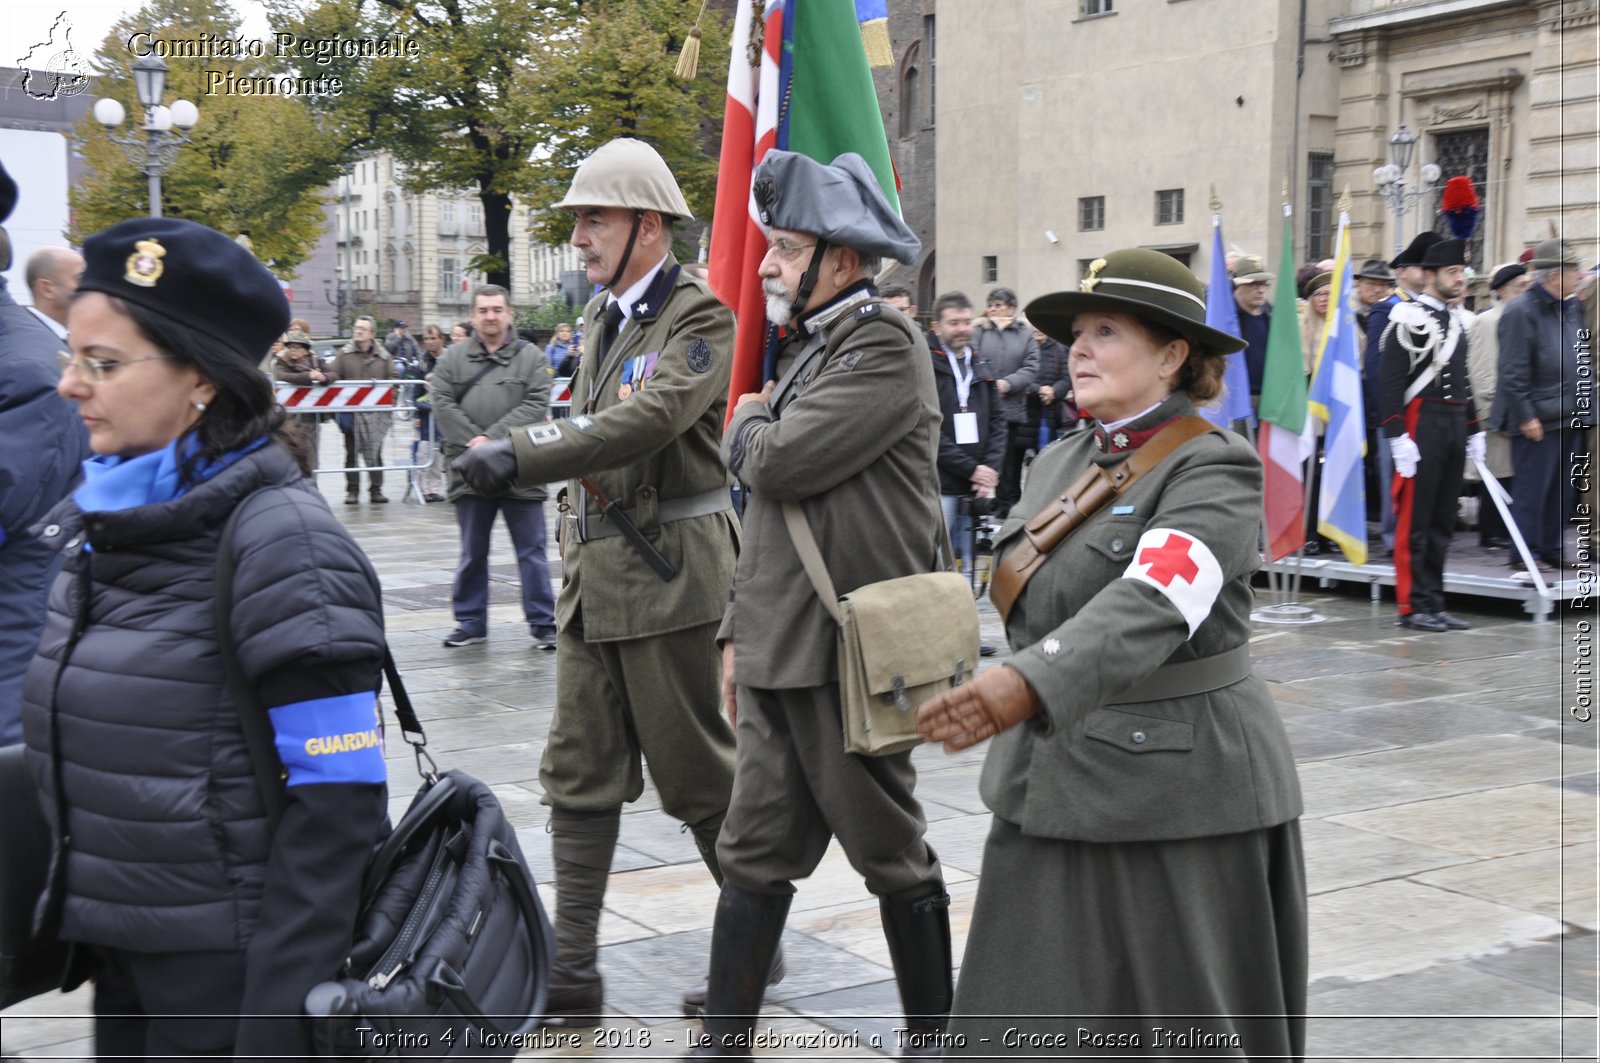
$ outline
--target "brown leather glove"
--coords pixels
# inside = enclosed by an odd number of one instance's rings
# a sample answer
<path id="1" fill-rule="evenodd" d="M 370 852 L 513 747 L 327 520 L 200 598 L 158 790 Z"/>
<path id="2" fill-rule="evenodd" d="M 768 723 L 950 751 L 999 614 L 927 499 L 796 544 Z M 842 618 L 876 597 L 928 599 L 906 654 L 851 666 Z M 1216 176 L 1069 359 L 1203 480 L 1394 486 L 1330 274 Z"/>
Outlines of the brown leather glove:
<path id="1" fill-rule="evenodd" d="M 1042 702 L 1021 674 L 1008 665 L 986 669 L 971 681 L 954 688 L 923 704 L 917 711 L 917 730 L 929 741 L 943 742 L 947 752 L 955 752 L 970 747 L 1018 724 L 1042 710 Z"/>

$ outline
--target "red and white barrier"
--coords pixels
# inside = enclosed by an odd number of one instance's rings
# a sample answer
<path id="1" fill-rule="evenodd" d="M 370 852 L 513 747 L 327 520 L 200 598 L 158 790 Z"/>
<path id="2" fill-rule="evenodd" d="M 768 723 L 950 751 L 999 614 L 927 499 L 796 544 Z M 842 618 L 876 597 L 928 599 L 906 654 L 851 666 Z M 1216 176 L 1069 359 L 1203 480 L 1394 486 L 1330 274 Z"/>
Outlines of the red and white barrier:
<path id="1" fill-rule="evenodd" d="M 396 405 L 395 387 L 387 384 L 339 384 L 323 386 L 276 385 L 277 401 L 288 410 L 373 408 L 392 407 Z"/>

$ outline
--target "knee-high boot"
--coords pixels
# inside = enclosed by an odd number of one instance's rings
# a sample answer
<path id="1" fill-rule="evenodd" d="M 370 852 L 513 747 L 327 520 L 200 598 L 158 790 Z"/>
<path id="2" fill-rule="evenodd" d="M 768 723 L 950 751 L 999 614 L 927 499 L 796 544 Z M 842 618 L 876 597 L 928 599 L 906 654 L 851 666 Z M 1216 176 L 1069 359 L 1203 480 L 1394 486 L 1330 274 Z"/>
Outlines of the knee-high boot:
<path id="1" fill-rule="evenodd" d="M 598 932 L 606 886 L 620 826 L 620 808 L 596 813 L 554 808 L 551 813 L 552 851 L 554 857 L 556 898 L 554 927 L 558 944 L 546 1011 L 551 1020 L 599 1015 L 603 1000 L 603 985 L 597 966 Z"/>
<path id="2" fill-rule="evenodd" d="M 751 1059 L 753 1027 L 759 1015 L 764 992 L 791 901 L 791 895 L 752 894 L 724 882 L 716 913 L 711 950 L 711 965 L 704 1022 L 706 1040 L 692 1051 L 693 1056 L 741 1060 Z"/>
<path id="3" fill-rule="evenodd" d="M 937 1057 L 942 1054 L 941 1036 L 946 1027 L 953 999 L 951 942 L 948 912 L 950 900 L 942 881 L 933 881 L 880 899 L 880 912 L 906 1019 L 908 1033 L 902 1058 Z"/>
<path id="4" fill-rule="evenodd" d="M 689 826 L 702 859 L 719 888 L 725 883 L 716 852 L 716 843 L 725 814 L 719 814 Z M 682 1012 L 689 1017 L 698 1017 L 704 1013 L 707 991 L 706 983 L 702 983 L 686 990 L 682 997 Z M 781 944 L 774 956 L 767 984 L 774 985 L 782 981 L 786 973 Z"/>

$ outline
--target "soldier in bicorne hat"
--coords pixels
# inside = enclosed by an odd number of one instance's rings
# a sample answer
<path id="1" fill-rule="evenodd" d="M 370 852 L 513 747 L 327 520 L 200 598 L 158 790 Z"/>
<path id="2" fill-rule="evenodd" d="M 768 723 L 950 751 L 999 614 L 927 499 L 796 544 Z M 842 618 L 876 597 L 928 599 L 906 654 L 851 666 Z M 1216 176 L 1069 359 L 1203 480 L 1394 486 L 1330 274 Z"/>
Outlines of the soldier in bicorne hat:
<path id="1" fill-rule="evenodd" d="M 1426 279 L 1424 290 L 1413 300 L 1393 308 L 1383 340 L 1379 427 L 1387 443 L 1397 477 L 1392 489 L 1396 519 L 1394 554 L 1400 626 L 1431 632 L 1465 629 L 1471 625 L 1445 611 L 1443 580 L 1445 561 L 1455 524 L 1466 459 L 1482 461 L 1486 449 L 1468 374 L 1466 325 L 1462 313 L 1447 304 L 1465 290 L 1465 241 L 1440 239 L 1428 247 L 1419 263 Z"/>

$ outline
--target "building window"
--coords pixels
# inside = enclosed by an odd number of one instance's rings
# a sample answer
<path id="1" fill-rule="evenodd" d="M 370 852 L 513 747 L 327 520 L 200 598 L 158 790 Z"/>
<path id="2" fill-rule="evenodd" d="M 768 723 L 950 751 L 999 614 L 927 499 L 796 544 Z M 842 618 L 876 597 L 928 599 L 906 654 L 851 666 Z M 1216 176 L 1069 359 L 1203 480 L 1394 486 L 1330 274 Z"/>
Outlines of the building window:
<path id="1" fill-rule="evenodd" d="M 449 299 L 454 298 L 458 292 L 459 276 L 458 260 L 451 257 L 444 257 L 439 260 L 439 296 Z"/>
<path id="2" fill-rule="evenodd" d="M 993 255 L 983 257 L 983 283 L 993 283 L 998 281 L 998 257 Z"/>
<path id="3" fill-rule="evenodd" d="M 926 56 L 927 78 L 926 92 L 927 100 L 927 123 L 930 127 L 935 124 L 936 84 L 936 47 L 935 16 L 927 14 L 924 18 L 924 51 Z"/>
<path id="4" fill-rule="evenodd" d="M 1103 196 L 1081 197 L 1078 202 L 1079 226 L 1079 231 L 1096 231 L 1103 230 L 1105 225 L 1105 200 Z"/>
<path id="5" fill-rule="evenodd" d="M 1478 228 L 1469 242 L 1468 265 L 1479 273 L 1484 272 L 1483 249 L 1489 241 L 1484 222 L 1490 216 L 1489 207 L 1488 164 L 1489 128 L 1472 129 L 1432 134 L 1436 162 L 1446 178 L 1463 175 L 1470 178 L 1481 204 Z M 1442 180 L 1435 195 L 1433 207 L 1437 230 L 1451 237 L 1447 220 L 1440 210 L 1444 185 Z"/>
<path id="6" fill-rule="evenodd" d="M 1168 190 L 1158 190 L 1155 194 L 1155 224 L 1160 225 L 1176 225 L 1184 222 L 1184 189 L 1170 189 Z"/>
<path id="7" fill-rule="evenodd" d="M 1088 17 L 1113 13 L 1113 0 L 1079 0 L 1080 17 Z"/>
<path id="8" fill-rule="evenodd" d="M 1330 257 L 1334 224 L 1333 201 L 1334 157 L 1332 153 L 1313 152 L 1308 154 L 1306 209 L 1306 259 L 1312 263 Z"/>
<path id="9" fill-rule="evenodd" d="M 469 232 L 474 235 L 482 235 L 484 231 L 484 217 L 483 206 L 481 202 L 474 201 L 468 204 L 468 212 L 467 212 Z"/>
<path id="10" fill-rule="evenodd" d="M 395 206 L 391 203 L 386 206 L 387 222 L 388 227 L 392 230 L 395 226 Z"/>
<path id="11" fill-rule="evenodd" d="M 919 112 L 918 89 L 919 73 L 916 65 L 909 65 L 902 74 L 899 119 L 899 134 L 901 138 L 911 137 L 917 130 L 916 118 Z"/>
<path id="12" fill-rule="evenodd" d="M 442 233 L 453 234 L 457 232 L 457 217 L 456 204 L 449 200 L 441 200 L 439 206 L 439 228 Z"/>

